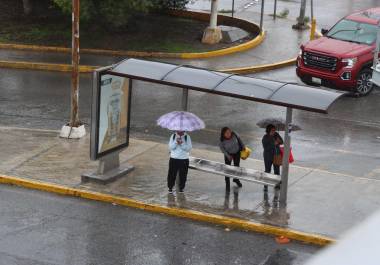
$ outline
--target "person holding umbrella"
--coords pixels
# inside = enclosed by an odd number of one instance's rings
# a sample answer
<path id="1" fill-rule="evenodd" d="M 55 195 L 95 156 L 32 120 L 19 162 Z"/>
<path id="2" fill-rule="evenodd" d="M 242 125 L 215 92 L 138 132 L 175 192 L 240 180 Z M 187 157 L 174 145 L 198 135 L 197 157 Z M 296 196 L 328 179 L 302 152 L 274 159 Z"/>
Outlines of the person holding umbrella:
<path id="1" fill-rule="evenodd" d="M 197 116 L 191 113 L 183 111 L 175 111 L 161 116 L 156 123 L 163 128 L 165 128 L 176 132 L 170 136 L 169 143 L 169 147 L 170 155 L 167 182 L 169 193 L 173 193 L 173 188 L 175 184 L 177 175 L 179 174 L 179 191 L 180 193 L 184 192 L 186 183 L 189 164 L 189 157 L 192 146 L 191 137 L 185 132 L 190 132 L 195 130 L 199 130 L 205 128 L 204 122 Z"/>
<path id="2" fill-rule="evenodd" d="M 280 145 L 284 144 L 283 143 L 283 140 L 279 134 L 277 133 L 276 128 L 273 124 L 268 124 L 266 127 L 266 134 L 263 136 L 262 141 L 263 148 L 264 150 L 263 154 L 265 167 L 265 172 L 267 173 L 271 173 L 272 166 L 273 166 L 274 174 L 276 175 L 280 175 L 280 162 L 276 161 L 279 156 L 281 162 L 280 149 Z M 268 187 L 266 184 L 264 187 L 264 192 L 268 192 Z M 279 189 L 278 185 L 274 188 Z"/>
<path id="3" fill-rule="evenodd" d="M 188 169 L 189 163 L 189 154 L 192 148 L 192 144 L 191 139 L 189 135 L 183 131 L 177 131 L 170 137 L 169 144 L 170 155 L 168 175 L 168 180 L 167 178 L 169 193 L 173 193 L 173 189 L 176 179 L 178 173 L 179 175 L 179 191 L 181 194 L 184 190 L 187 178 Z"/>

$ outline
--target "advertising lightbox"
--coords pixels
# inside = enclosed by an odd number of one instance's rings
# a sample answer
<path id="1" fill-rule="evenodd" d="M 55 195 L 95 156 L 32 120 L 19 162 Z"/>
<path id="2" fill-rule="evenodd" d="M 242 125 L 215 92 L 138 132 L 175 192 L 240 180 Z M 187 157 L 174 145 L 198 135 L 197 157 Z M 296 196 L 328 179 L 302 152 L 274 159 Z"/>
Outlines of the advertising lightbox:
<path id="1" fill-rule="evenodd" d="M 92 120 L 91 143 L 91 159 L 95 160 L 108 154 L 122 149 L 128 146 L 129 142 L 130 112 L 131 84 L 131 80 L 128 78 L 108 74 L 102 71 L 94 73 L 93 106 L 93 115 Z"/>

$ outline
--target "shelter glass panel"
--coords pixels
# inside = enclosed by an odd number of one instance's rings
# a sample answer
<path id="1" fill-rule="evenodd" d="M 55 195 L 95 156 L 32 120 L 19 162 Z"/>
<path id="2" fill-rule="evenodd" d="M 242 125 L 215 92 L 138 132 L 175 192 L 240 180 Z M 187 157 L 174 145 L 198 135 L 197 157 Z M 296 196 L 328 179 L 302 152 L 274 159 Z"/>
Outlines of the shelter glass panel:
<path id="1" fill-rule="evenodd" d="M 183 85 L 201 88 L 206 89 L 212 89 L 216 86 L 222 81 L 230 75 L 228 74 L 200 69 L 185 67 L 180 67 L 169 74 L 164 80 L 165 81 L 173 83 L 177 83 Z"/>

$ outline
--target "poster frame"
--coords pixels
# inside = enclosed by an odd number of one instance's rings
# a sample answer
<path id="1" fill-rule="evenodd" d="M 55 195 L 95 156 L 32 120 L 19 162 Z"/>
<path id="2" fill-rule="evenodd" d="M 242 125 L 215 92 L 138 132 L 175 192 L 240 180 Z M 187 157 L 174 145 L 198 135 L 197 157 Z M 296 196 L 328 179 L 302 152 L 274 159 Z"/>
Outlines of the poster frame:
<path id="1" fill-rule="evenodd" d="M 111 75 L 118 76 L 108 72 L 111 67 L 106 67 L 95 70 L 93 74 L 92 95 L 91 127 L 90 148 L 90 159 L 94 161 L 115 152 L 119 152 L 123 149 L 128 147 L 129 145 L 130 124 L 131 110 L 132 84 L 132 78 L 122 77 L 128 79 L 129 84 L 129 88 L 127 100 L 128 100 L 127 115 L 126 138 L 124 143 L 114 147 L 108 150 L 103 152 L 99 152 L 99 139 L 100 117 L 100 112 L 101 78 L 104 75 Z"/>

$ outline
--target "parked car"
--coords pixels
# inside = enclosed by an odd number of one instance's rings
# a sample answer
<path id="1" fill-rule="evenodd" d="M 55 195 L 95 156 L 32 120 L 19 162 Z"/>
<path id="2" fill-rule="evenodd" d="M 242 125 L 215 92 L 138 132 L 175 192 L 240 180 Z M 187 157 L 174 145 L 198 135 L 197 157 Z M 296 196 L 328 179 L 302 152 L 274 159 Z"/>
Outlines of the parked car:
<path id="1" fill-rule="evenodd" d="M 372 72 L 371 68 L 373 60 L 377 35 L 377 30 L 380 19 L 380 7 L 378 7 L 354 13 L 345 17 L 338 22 L 329 30 L 323 29 L 322 31 L 323 37 L 317 39 L 309 42 L 301 46 L 297 62 L 297 74 L 304 83 L 311 85 L 321 85 L 337 89 L 349 90 L 359 95 L 366 95 L 370 93 L 374 86 L 370 80 L 372 76 Z"/>

